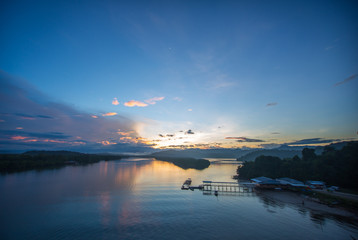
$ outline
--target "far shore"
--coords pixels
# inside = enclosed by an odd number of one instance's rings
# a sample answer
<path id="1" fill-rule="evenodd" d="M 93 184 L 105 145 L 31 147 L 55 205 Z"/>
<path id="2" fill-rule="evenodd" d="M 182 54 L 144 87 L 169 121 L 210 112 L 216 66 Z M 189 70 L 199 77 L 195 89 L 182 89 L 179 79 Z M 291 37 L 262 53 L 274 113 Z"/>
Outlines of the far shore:
<path id="1" fill-rule="evenodd" d="M 286 191 L 265 190 L 263 191 L 257 191 L 257 195 L 267 197 L 273 200 L 282 202 L 283 203 L 291 204 L 306 208 L 319 213 L 339 216 L 344 217 L 351 218 L 358 221 L 358 212 L 340 207 L 333 207 L 320 203 L 319 200 L 302 194 Z"/>

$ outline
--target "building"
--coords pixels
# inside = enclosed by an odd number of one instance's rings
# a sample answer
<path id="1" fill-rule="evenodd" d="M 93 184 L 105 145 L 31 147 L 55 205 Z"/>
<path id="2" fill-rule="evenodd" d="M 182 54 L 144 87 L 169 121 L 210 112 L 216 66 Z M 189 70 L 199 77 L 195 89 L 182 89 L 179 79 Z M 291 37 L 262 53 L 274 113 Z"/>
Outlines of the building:
<path id="1" fill-rule="evenodd" d="M 310 181 L 306 181 L 306 186 L 307 184 L 310 188 L 315 189 L 322 189 L 326 187 L 324 182 L 320 181 L 316 181 L 308 180 Z"/>
<path id="2" fill-rule="evenodd" d="M 280 178 L 275 180 L 279 181 L 281 184 L 296 188 L 305 188 L 306 186 L 303 182 L 293 179 L 285 177 L 286 178 Z"/>
<path id="3" fill-rule="evenodd" d="M 267 177 L 261 176 L 263 177 L 259 177 L 251 179 L 251 182 L 256 183 L 256 187 L 258 188 L 269 189 L 281 188 L 284 186 L 278 181 Z"/>

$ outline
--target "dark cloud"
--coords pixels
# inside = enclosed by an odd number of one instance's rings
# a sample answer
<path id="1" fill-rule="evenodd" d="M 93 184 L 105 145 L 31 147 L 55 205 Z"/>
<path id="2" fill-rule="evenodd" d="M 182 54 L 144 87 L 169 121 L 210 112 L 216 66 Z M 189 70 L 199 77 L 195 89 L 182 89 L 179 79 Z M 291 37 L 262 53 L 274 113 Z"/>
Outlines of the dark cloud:
<path id="1" fill-rule="evenodd" d="M 162 134 L 158 134 L 159 137 L 166 137 Z"/>
<path id="2" fill-rule="evenodd" d="M 190 129 L 186 131 L 185 134 L 196 134 Z"/>
<path id="3" fill-rule="evenodd" d="M 334 85 L 334 86 L 338 86 L 342 84 L 344 84 L 354 79 L 358 76 L 358 74 L 354 74 L 350 76 L 342 81 L 339 82 Z"/>
<path id="4" fill-rule="evenodd" d="M 44 115 L 36 115 L 36 117 L 41 118 L 53 119 L 53 117 Z"/>
<path id="5" fill-rule="evenodd" d="M 172 134 L 168 134 L 165 136 L 170 137 L 174 137 L 176 135 Z"/>
<path id="6" fill-rule="evenodd" d="M 267 104 L 266 103 L 266 107 L 269 107 L 274 106 L 278 104 L 277 102 L 272 102 Z"/>
<path id="7" fill-rule="evenodd" d="M 342 139 L 331 139 L 315 138 L 312 138 L 308 139 L 304 139 L 288 143 L 285 144 L 290 145 L 302 145 L 315 144 L 319 144 L 330 143 L 338 141 L 342 141 Z"/>
<path id="8" fill-rule="evenodd" d="M 275 135 L 280 134 L 279 132 L 272 132 L 271 134 Z"/>
<path id="9" fill-rule="evenodd" d="M 224 139 L 233 139 L 238 141 L 236 142 L 264 142 L 266 141 L 258 139 L 254 139 L 243 137 L 227 137 Z"/>
<path id="10" fill-rule="evenodd" d="M 28 132 L 24 131 L 12 130 L 0 130 L 0 134 L 3 135 L 10 136 L 8 137 L 15 136 L 22 136 L 40 138 L 59 139 L 67 139 L 73 136 L 68 135 L 64 135 L 66 134 L 58 132 L 40 133 Z"/>

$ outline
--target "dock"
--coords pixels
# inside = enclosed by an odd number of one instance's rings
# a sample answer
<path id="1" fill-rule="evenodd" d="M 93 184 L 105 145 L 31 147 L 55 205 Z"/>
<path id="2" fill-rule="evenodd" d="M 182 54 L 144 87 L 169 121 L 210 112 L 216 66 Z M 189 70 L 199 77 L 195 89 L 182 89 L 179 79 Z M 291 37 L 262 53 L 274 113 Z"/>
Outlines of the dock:
<path id="1" fill-rule="evenodd" d="M 206 192 L 216 191 L 219 192 L 229 192 L 233 193 L 248 192 L 253 192 L 253 190 L 255 186 L 255 184 L 249 183 L 241 183 L 241 184 L 238 182 L 223 182 L 207 181 L 203 181 L 202 188 L 203 191 Z"/>
<path id="2" fill-rule="evenodd" d="M 203 184 L 196 186 L 192 186 L 191 184 L 191 180 L 189 177 L 183 184 L 181 188 L 183 190 L 192 190 L 197 189 L 202 190 L 204 194 L 210 194 L 211 192 L 232 193 L 238 193 L 253 192 L 253 190 L 256 184 L 251 183 L 247 182 L 248 183 L 230 182 L 223 182 L 207 181 L 203 181 Z"/>

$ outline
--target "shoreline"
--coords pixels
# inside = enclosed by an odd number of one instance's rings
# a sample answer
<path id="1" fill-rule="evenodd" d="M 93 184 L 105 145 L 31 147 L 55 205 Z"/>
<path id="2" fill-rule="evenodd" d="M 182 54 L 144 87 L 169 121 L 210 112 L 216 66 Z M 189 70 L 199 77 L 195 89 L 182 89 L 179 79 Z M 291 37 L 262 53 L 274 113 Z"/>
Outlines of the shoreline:
<path id="1" fill-rule="evenodd" d="M 269 198 L 273 200 L 281 202 L 287 204 L 295 205 L 297 206 L 306 208 L 314 212 L 325 214 L 333 215 L 341 217 L 344 217 L 356 220 L 358 220 L 358 212 L 350 211 L 347 209 L 340 207 L 332 207 L 327 205 L 323 203 L 320 203 L 318 199 L 307 196 L 300 193 L 290 192 L 288 191 L 263 190 L 257 191 L 257 195 Z"/>

